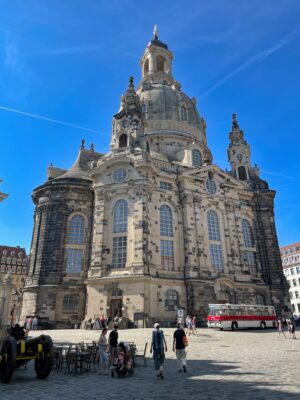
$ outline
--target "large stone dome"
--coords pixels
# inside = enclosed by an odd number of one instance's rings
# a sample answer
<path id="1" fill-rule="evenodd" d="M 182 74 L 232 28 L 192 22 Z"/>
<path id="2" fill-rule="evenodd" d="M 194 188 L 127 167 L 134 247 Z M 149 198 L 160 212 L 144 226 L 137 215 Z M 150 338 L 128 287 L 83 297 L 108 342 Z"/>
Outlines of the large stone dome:
<path id="1" fill-rule="evenodd" d="M 137 91 L 146 121 L 147 130 L 149 134 L 162 130 L 170 130 L 176 134 L 190 136 L 206 145 L 205 128 L 205 122 L 201 118 L 196 108 L 196 100 L 190 98 L 180 90 L 180 85 L 176 82 L 171 83 L 163 82 L 144 82 Z"/>

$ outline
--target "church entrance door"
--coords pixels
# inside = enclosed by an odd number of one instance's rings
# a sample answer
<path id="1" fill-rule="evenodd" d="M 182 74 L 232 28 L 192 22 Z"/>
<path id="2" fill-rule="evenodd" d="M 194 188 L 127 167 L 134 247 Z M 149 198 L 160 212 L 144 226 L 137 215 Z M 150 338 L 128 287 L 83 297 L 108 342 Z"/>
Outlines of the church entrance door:
<path id="1" fill-rule="evenodd" d="M 109 317 L 112 319 L 115 317 L 122 317 L 122 298 L 117 298 L 119 299 L 112 299 L 111 298 L 109 311 L 110 313 Z"/>

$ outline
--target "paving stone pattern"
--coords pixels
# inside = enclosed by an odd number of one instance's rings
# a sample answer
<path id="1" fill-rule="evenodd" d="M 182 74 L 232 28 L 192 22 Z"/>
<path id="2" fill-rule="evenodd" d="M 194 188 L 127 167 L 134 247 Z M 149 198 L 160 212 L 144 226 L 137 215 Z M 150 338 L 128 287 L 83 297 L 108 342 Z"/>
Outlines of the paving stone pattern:
<path id="1" fill-rule="evenodd" d="M 126 400 L 157 399 L 162 400 L 175 398 L 212 399 L 272 400 L 281 399 L 300 399 L 299 369 L 300 335 L 298 330 L 298 340 L 284 339 L 273 330 L 259 331 L 222 331 L 203 329 L 198 330 L 198 336 L 189 336 L 188 357 L 188 370 L 186 374 L 178 373 L 172 346 L 173 329 L 164 329 L 168 346 L 164 380 L 158 380 L 154 373 L 153 360 L 148 352 L 148 366 L 144 368 L 142 360 L 136 368 L 134 376 L 120 379 L 107 376 L 101 376 L 93 372 L 71 375 L 57 374 L 54 370 L 46 381 L 40 381 L 35 378 L 32 362 L 26 371 L 22 370 L 16 372 L 13 380 L 10 385 L 0 384 L 0 400 L 14 400 L 19 397 L 23 400 L 46 399 L 119 399 Z M 43 333 L 50 334 L 54 341 L 73 342 L 96 340 L 99 336 L 99 331 L 70 330 L 42 331 Z M 151 329 L 119 331 L 119 340 L 134 341 L 141 350 L 146 342 L 151 340 Z M 35 332 L 34 336 L 42 333 Z"/>

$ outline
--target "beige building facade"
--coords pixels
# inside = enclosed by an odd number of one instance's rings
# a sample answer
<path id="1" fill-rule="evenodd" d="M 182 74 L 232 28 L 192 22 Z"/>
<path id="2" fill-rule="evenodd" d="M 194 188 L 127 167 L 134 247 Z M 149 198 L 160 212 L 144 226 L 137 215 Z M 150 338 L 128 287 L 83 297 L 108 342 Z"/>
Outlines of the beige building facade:
<path id="1" fill-rule="evenodd" d="M 48 181 L 34 190 L 33 197 L 36 207 L 29 275 L 24 294 L 23 316 L 30 310 L 58 326 L 78 323 L 102 315 L 125 317 L 137 326 L 150 326 L 155 319 L 168 324 L 176 319 L 178 309 L 205 317 L 208 304 L 219 302 L 273 304 L 279 312 L 289 309 L 288 290 L 282 271 L 274 217 L 274 191 L 269 189 L 267 182 L 259 178 L 259 169 L 251 164 L 250 149 L 234 113 L 229 138 L 228 157 L 231 168 L 229 172 L 215 165 L 207 143 L 206 122 L 199 114 L 196 100 L 187 96 L 172 75 L 173 55 L 166 44 L 159 40 L 156 31 L 140 61 L 142 78 L 136 90 L 131 76 L 126 91 L 121 98 L 120 110 L 113 117 L 110 151 L 107 155 L 96 152 L 93 145 L 87 151 L 83 142 L 75 164 L 68 170 L 50 167 L 48 171 Z"/>
<path id="2" fill-rule="evenodd" d="M 300 242 L 298 242 L 290 245 L 284 246 L 280 248 L 281 254 L 283 271 L 287 281 L 289 288 L 289 293 L 292 309 L 293 315 L 300 317 Z"/>

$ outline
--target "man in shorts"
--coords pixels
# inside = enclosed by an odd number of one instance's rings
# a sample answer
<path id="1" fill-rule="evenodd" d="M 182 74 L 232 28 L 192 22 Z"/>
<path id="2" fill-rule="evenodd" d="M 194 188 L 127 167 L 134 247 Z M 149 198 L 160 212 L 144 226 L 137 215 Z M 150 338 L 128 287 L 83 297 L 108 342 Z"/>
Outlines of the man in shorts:
<path id="1" fill-rule="evenodd" d="M 186 349 L 185 351 L 186 343 L 186 335 L 184 331 L 182 328 L 181 324 L 177 324 L 177 329 L 174 333 L 173 338 L 173 351 L 177 350 L 176 351 L 176 355 L 177 361 L 178 371 L 181 372 L 183 371 L 184 373 L 187 371 L 186 366 Z"/>
<path id="2" fill-rule="evenodd" d="M 116 356 L 117 352 L 118 340 L 118 325 L 116 324 L 114 324 L 113 329 L 110 333 L 109 336 L 109 341 L 108 339 L 109 344 L 110 362 L 110 367 L 112 370 L 113 366 L 114 360 Z"/>

